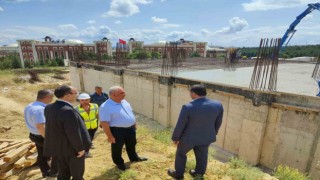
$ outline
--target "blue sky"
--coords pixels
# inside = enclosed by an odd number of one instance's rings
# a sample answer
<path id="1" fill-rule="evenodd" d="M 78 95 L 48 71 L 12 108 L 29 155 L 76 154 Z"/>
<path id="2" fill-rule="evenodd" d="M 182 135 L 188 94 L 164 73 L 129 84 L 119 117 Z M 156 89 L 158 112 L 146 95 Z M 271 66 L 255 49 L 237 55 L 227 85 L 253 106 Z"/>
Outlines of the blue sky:
<path id="1" fill-rule="evenodd" d="M 306 9 L 308 3 L 315 3 L 320 0 L 0 0 L 0 45 L 16 44 L 16 39 L 33 39 L 40 40 L 47 35 L 56 39 L 66 39 L 72 41 L 81 41 L 88 44 L 107 36 L 114 44 L 119 38 L 127 40 L 132 37 L 147 44 L 159 41 L 173 41 L 182 38 L 187 40 L 208 42 L 209 45 L 242 47 L 243 46 L 258 46 L 261 38 L 275 38 L 282 37 L 286 30 L 296 17 Z M 290 45 L 320 44 L 320 11 L 316 10 L 309 15 L 296 27 L 297 31 L 291 40 Z"/>

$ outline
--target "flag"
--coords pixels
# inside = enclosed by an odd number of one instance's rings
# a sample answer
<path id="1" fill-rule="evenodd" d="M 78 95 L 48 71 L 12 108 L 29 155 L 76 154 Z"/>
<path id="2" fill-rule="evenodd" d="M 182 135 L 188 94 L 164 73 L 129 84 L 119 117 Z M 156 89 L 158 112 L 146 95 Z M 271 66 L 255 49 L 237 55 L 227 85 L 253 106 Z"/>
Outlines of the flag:
<path id="1" fill-rule="evenodd" d="M 125 45 L 126 43 L 126 41 L 121 39 L 119 39 L 119 43 Z"/>

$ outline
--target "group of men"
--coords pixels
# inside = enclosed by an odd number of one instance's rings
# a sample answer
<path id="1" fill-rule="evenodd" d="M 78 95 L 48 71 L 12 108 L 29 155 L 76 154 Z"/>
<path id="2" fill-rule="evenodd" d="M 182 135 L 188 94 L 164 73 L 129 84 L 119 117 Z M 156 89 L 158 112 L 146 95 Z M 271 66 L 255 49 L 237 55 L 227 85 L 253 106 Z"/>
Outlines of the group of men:
<path id="1" fill-rule="evenodd" d="M 96 86 L 94 94 L 90 95 L 85 93 L 79 94 L 76 88 L 66 85 L 58 86 L 54 91 L 48 90 L 39 90 L 36 101 L 28 105 L 25 109 L 25 118 L 27 126 L 30 132 L 29 138 L 35 143 L 38 153 L 37 163 L 42 173 L 42 177 L 53 176 L 57 176 L 57 180 L 66 180 L 71 178 L 75 180 L 82 180 L 85 168 L 85 157 L 89 155 L 89 149 L 92 148 L 92 141 L 99 126 L 103 129 L 111 146 L 111 156 L 114 163 L 119 170 L 126 170 L 127 168 L 122 157 L 122 151 L 124 144 L 130 161 L 135 162 L 146 161 L 147 158 L 138 156 L 136 149 L 136 130 L 137 126 L 133 110 L 129 103 L 124 99 L 125 95 L 125 90 L 119 86 L 114 86 L 109 89 L 109 96 L 102 92 L 102 87 Z M 187 158 L 186 154 L 193 148 L 196 158 L 196 169 L 189 172 L 192 176 L 198 176 L 203 177 L 206 171 L 209 145 L 216 140 L 216 135 L 222 123 L 223 109 L 221 102 L 211 100 L 206 97 L 207 92 L 205 87 L 201 85 L 193 85 L 190 90 L 190 95 L 193 101 L 184 105 L 181 110 L 177 124 L 172 135 L 172 139 L 177 148 L 175 162 L 175 170 L 171 169 L 168 170 L 168 175 L 176 179 L 183 179 Z M 78 99 L 80 104 L 75 107 L 72 104 Z M 55 95 L 57 100 L 50 105 Z"/>

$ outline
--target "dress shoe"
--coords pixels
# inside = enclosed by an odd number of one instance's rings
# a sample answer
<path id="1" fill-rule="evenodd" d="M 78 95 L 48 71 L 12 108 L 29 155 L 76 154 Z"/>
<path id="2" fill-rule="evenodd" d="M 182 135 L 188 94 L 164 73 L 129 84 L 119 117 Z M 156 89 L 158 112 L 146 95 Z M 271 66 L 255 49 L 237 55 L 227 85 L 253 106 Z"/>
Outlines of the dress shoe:
<path id="1" fill-rule="evenodd" d="M 194 170 L 190 170 L 189 173 L 192 177 L 196 177 L 203 178 L 203 174 L 196 173 L 196 171 Z"/>
<path id="2" fill-rule="evenodd" d="M 117 168 L 120 170 L 125 171 L 127 168 L 125 164 L 119 164 L 121 165 L 117 165 Z"/>
<path id="3" fill-rule="evenodd" d="M 57 177 L 58 176 L 58 172 L 56 172 L 50 171 L 48 175 L 48 177 Z"/>
<path id="4" fill-rule="evenodd" d="M 176 180 L 180 180 L 184 179 L 184 176 L 178 176 L 176 175 L 176 171 L 172 169 L 169 169 L 167 173 L 168 173 L 168 175 L 172 177 Z"/>
<path id="5" fill-rule="evenodd" d="M 42 173 L 42 177 L 44 178 L 49 177 L 57 177 L 58 176 L 58 172 L 48 171 L 49 172 Z"/>
<path id="6" fill-rule="evenodd" d="M 149 159 L 145 157 L 139 157 L 135 160 L 130 161 L 132 162 L 136 162 L 147 161 Z"/>

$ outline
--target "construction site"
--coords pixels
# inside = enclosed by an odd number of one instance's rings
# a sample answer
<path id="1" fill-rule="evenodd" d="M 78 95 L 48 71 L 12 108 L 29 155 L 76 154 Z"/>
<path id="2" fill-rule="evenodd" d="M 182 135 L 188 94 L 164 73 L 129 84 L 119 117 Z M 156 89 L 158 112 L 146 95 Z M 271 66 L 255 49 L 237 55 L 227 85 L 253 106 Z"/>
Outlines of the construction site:
<path id="1" fill-rule="evenodd" d="M 208 93 L 207 97 L 221 102 L 224 108 L 223 121 L 217 137 L 217 141 L 210 146 L 208 168 L 204 179 L 260 179 L 267 180 L 278 179 L 274 176 L 273 170 L 282 165 L 295 169 L 310 179 L 320 180 L 320 57 L 315 57 L 310 61 L 296 61 L 280 58 L 280 53 L 295 32 L 295 27 L 302 18 L 315 9 L 320 9 L 320 4 L 316 3 L 309 6 L 292 24 L 282 38 L 267 38 L 261 39 L 256 57 L 249 59 L 242 59 L 240 53 L 237 48 L 226 48 L 224 58 L 217 57 L 215 51 L 211 57 L 190 57 L 190 53 L 181 44 L 181 40 L 165 43 L 160 57 L 155 59 L 143 57 L 144 49 L 138 49 L 140 56 L 135 59 L 128 59 L 130 48 L 121 42 L 117 43 L 113 57 L 105 60 L 98 51 L 92 59 L 88 59 L 79 51 L 75 59 L 67 62 L 65 68 L 46 70 L 35 69 L 10 72 L 6 71 L 0 72 L 0 109 L 4 123 L 1 127 L 0 142 L 0 179 L 42 179 L 40 169 L 35 165 L 37 154 L 35 146 L 28 138 L 28 133 L 23 116 L 23 110 L 26 105 L 35 100 L 36 92 L 40 89 L 55 89 L 58 85 L 67 84 L 71 85 L 81 92 L 92 93 L 95 86 L 99 85 L 107 92 L 111 86 L 122 86 L 126 91 L 126 99 L 132 106 L 138 123 L 137 136 L 137 151 L 150 159 L 144 163 L 125 163 L 130 169 L 123 172 L 118 170 L 112 162 L 110 146 L 102 129 L 99 129 L 93 142 L 95 149 L 90 150 L 92 157 L 86 159 L 86 170 L 83 178 L 96 180 L 103 179 L 147 179 L 155 180 L 170 179 L 165 170 L 173 166 L 176 147 L 172 145 L 171 138 L 172 130 L 175 126 L 182 106 L 191 101 L 189 88 L 193 85 L 200 84 L 206 88 Z M 233 164 L 235 156 L 246 164 L 244 172 L 237 172 L 237 167 Z M 195 158 L 190 151 L 188 158 L 187 171 L 195 167 Z M 185 179 L 194 179 L 190 176 L 186 175 Z M 125 156 L 125 162 L 130 161 Z"/>

